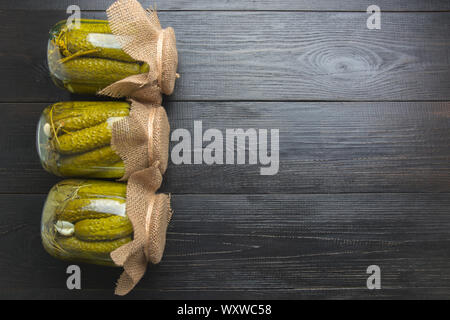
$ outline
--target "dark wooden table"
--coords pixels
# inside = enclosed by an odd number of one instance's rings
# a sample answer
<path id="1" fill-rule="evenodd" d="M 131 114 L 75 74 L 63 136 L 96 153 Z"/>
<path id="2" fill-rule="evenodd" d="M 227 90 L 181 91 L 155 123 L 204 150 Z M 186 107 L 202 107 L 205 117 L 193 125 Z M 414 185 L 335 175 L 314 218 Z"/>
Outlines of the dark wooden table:
<path id="1" fill-rule="evenodd" d="M 261 176 L 257 165 L 170 165 L 161 191 L 173 193 L 174 216 L 168 231 L 166 254 L 160 265 L 150 267 L 145 277 L 127 298 L 169 299 L 213 298 L 449 298 L 450 289 L 450 0 L 389 0 L 367 1 L 363 0 L 201 1 L 166 0 L 157 2 L 163 26 L 173 26 L 176 32 L 180 58 L 179 74 L 175 93 L 164 102 L 173 128 L 192 128 L 194 120 L 203 120 L 203 128 L 280 128 L 280 169 L 277 175 Z M 114 283 L 122 270 L 82 265 L 82 290 L 66 290 L 66 264 L 47 255 L 40 243 L 40 214 L 47 192 L 59 179 L 41 169 L 35 147 L 35 130 L 40 112 L 52 102 L 88 98 L 72 96 L 54 86 L 49 77 L 46 61 L 47 32 L 54 23 L 67 17 L 65 8 L 70 4 L 79 4 L 83 10 L 82 17 L 106 18 L 104 11 L 112 0 L 6 1 L 0 2 L 0 100 L 1 106 L 0 133 L 0 298 L 113 298 Z M 382 12 L 380 30 L 368 30 L 366 8 L 372 4 L 380 5 Z M 368 265 L 378 265 L 381 269 L 381 290 L 367 290 Z M 141 1 L 150 6 L 155 1 Z"/>

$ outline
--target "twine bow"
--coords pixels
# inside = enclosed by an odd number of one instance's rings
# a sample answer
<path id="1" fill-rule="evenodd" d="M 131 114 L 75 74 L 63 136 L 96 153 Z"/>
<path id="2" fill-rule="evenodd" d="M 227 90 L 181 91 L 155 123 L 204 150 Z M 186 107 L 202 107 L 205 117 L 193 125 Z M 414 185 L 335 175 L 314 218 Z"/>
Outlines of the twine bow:
<path id="1" fill-rule="evenodd" d="M 149 74 L 144 74 L 134 75 L 118 81 L 101 90 L 98 94 L 107 95 L 113 97 L 130 97 L 142 101 L 152 102 L 160 104 L 162 99 L 161 92 L 168 95 L 173 92 L 175 81 L 179 76 L 176 72 L 178 61 L 178 56 L 176 46 L 176 40 L 174 30 L 170 27 L 162 30 L 156 11 L 149 9 L 145 11 L 137 0 L 116 0 L 107 10 L 108 19 L 111 31 L 117 38 L 120 43 L 123 50 L 134 59 L 149 64 Z"/>

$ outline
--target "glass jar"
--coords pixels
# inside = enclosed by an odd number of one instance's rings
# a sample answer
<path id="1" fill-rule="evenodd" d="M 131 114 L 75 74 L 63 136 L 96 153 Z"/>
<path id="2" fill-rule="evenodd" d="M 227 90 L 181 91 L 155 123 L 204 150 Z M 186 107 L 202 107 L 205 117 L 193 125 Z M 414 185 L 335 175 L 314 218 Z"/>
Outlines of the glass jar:
<path id="1" fill-rule="evenodd" d="M 111 147 L 112 123 L 129 115 L 130 105 L 125 102 L 91 102 L 75 101 L 73 102 L 59 102 L 47 107 L 43 112 L 39 121 L 37 131 L 37 149 L 43 167 L 49 172 L 63 177 L 121 178 L 124 174 L 124 163 Z"/>
<path id="2" fill-rule="evenodd" d="M 110 257 L 110 253 L 121 246 L 131 241 L 133 236 L 133 227 L 126 215 L 125 205 L 126 193 L 126 183 L 90 180 L 73 180 L 63 181 L 55 185 L 50 191 L 44 206 L 41 223 L 41 235 L 43 246 L 49 254 L 59 259 L 77 262 L 88 263 L 110 266 L 116 266 Z"/>
<path id="3" fill-rule="evenodd" d="M 78 94 L 94 94 L 109 85 L 128 76 L 149 72 L 148 64 L 137 62 L 122 50 L 120 44 L 109 28 L 108 21 L 87 19 L 81 19 L 78 29 L 75 25 L 68 26 L 66 20 L 58 22 L 50 31 L 47 54 L 50 74 L 57 86 Z"/>

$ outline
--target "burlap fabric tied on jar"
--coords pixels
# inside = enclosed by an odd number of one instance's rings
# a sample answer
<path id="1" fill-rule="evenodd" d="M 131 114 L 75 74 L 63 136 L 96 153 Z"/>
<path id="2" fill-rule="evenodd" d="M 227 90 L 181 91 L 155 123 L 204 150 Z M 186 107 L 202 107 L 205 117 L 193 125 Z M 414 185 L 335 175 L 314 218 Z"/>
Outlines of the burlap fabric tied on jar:
<path id="1" fill-rule="evenodd" d="M 161 171 L 155 166 L 154 166 L 135 173 L 131 176 L 127 186 L 126 209 L 126 214 L 131 222 L 134 230 L 133 241 L 126 244 L 111 252 L 111 258 L 115 264 L 124 268 L 124 271 L 118 281 L 115 292 L 118 295 L 124 295 L 130 292 L 144 275 L 147 267 L 148 262 L 155 264 L 159 263 L 163 255 L 166 239 L 166 232 L 172 213 L 170 202 L 170 196 L 166 194 L 156 194 L 155 191 L 160 187 L 162 180 Z"/>
<path id="2" fill-rule="evenodd" d="M 176 72 L 178 63 L 175 34 L 173 28 L 162 29 L 156 11 L 146 10 L 135 0 L 118 0 L 107 9 L 109 25 L 112 32 L 121 44 L 122 50 L 134 59 L 148 64 L 150 71 L 146 74 L 137 74 L 118 81 L 101 90 L 99 94 L 115 97 L 127 97 L 132 105 L 129 116 L 113 124 L 111 146 L 120 155 L 125 165 L 125 173 L 122 180 L 128 179 L 126 205 L 127 215 L 132 223 L 134 231 L 133 241 L 120 247 L 111 253 L 111 257 L 116 265 L 123 266 L 124 270 L 117 284 L 116 294 L 124 295 L 131 291 L 143 276 L 148 262 L 156 264 L 161 260 L 165 245 L 167 227 L 172 214 L 169 195 L 155 193 L 162 183 L 162 175 L 167 168 L 170 129 L 166 113 L 161 106 L 162 94 L 168 95 L 173 92 L 175 81 L 178 76 Z"/>
<path id="3" fill-rule="evenodd" d="M 134 173 L 149 167 L 156 165 L 162 175 L 166 171 L 168 163 L 170 127 L 167 115 L 165 110 L 162 106 L 156 105 L 147 105 L 136 101 L 132 101 L 130 114 L 122 119 L 113 123 L 112 130 L 111 147 L 120 157 L 124 161 L 125 171 L 124 176 L 120 179 L 123 181 L 128 179 Z"/>
<path id="4" fill-rule="evenodd" d="M 162 100 L 161 93 L 168 95 L 172 94 L 174 89 L 175 81 L 179 76 L 176 71 L 178 64 L 178 56 L 176 46 L 176 40 L 174 30 L 170 27 L 163 29 L 160 24 L 156 11 L 149 9 L 145 11 L 137 0 L 118 0 L 107 9 L 109 24 L 111 31 L 116 37 L 120 43 L 123 51 L 136 60 L 149 64 L 149 73 L 134 75 L 118 81 L 101 90 L 98 94 L 114 97 L 126 97 L 143 102 L 150 102 L 160 104 Z"/>

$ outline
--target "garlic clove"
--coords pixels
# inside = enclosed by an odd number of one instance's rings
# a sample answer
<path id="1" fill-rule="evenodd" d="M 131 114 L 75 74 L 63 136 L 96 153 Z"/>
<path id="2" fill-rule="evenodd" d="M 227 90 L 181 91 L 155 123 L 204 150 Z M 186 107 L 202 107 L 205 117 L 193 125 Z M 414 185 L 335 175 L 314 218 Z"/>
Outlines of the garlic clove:
<path id="1" fill-rule="evenodd" d="M 43 130 L 45 134 L 47 137 L 51 137 L 51 127 L 49 123 L 45 123 L 43 127 Z"/>
<path id="2" fill-rule="evenodd" d="M 64 236 L 70 236 L 74 234 L 75 229 L 73 224 L 69 222 L 65 221 L 57 221 L 55 225 L 55 228 L 58 233 Z"/>

